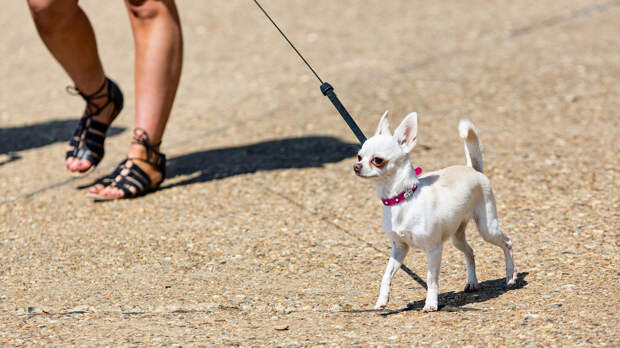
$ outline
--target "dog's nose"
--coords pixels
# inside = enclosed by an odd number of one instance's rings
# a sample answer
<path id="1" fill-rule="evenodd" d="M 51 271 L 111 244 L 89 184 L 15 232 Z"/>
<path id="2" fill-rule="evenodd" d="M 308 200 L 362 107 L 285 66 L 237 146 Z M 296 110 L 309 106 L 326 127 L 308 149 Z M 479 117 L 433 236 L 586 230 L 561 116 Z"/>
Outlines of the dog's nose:
<path id="1" fill-rule="evenodd" d="M 362 164 L 360 163 L 356 163 L 353 168 L 354 170 L 354 172 L 358 173 L 360 172 L 362 168 Z"/>

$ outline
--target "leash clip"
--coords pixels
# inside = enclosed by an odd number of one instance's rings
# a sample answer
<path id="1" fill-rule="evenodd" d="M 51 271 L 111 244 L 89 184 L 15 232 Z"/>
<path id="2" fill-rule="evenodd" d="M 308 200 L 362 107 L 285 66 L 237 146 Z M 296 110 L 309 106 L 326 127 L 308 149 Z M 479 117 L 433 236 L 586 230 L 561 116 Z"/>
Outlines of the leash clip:
<path id="1" fill-rule="evenodd" d="M 327 96 L 328 92 L 333 91 L 333 88 L 329 83 L 325 82 L 320 86 L 320 89 L 323 95 L 326 96 Z"/>

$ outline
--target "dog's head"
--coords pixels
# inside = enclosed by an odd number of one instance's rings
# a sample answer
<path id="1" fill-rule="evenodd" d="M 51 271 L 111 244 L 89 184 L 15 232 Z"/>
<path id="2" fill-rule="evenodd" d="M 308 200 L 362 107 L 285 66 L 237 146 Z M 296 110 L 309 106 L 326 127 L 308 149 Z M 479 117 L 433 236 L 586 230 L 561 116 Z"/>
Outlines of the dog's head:
<path id="1" fill-rule="evenodd" d="M 389 178 L 408 158 L 409 152 L 415 147 L 417 139 L 417 113 L 414 112 L 407 115 L 392 135 L 389 128 L 389 124 L 386 111 L 382 116 L 380 120 L 375 134 L 364 143 L 358 154 L 358 160 L 354 167 L 354 172 L 360 177 L 378 180 Z"/>

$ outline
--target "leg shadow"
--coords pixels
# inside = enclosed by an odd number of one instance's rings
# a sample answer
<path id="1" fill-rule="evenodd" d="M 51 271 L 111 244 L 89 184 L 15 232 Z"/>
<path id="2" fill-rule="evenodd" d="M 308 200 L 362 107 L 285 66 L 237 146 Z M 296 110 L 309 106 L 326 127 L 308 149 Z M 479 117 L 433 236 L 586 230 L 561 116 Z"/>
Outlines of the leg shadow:
<path id="1" fill-rule="evenodd" d="M 56 120 L 20 127 L 0 128 L 0 155 L 9 153 L 9 157 L 19 157 L 15 153 L 21 151 L 41 147 L 58 142 L 69 142 L 74 130 L 78 123 L 79 119 L 68 119 L 64 120 Z M 107 137 L 118 135 L 126 129 L 117 127 L 111 127 L 107 133 Z"/>
<path id="2" fill-rule="evenodd" d="M 476 311 L 480 309 L 465 307 L 467 304 L 484 302 L 490 299 L 496 298 L 509 291 L 520 289 L 528 285 L 524 278 L 530 273 L 526 272 L 522 272 L 517 275 L 516 285 L 507 286 L 505 282 L 505 278 L 485 281 L 480 283 L 480 290 L 475 292 L 466 292 L 462 291 L 457 293 L 453 292 L 449 292 L 443 293 L 438 296 L 439 310 L 451 312 L 458 311 Z M 404 312 L 416 310 L 421 310 L 424 306 L 425 300 L 420 300 L 408 304 L 405 308 L 400 309 L 380 314 L 385 317 Z"/>
<path id="3" fill-rule="evenodd" d="M 231 176 L 271 170 L 301 168 L 320 167 L 327 163 L 333 163 L 354 156 L 359 149 L 359 145 L 343 142 L 336 138 L 324 136 L 311 136 L 268 141 L 244 146 L 224 148 L 197 152 L 168 159 L 167 178 L 173 178 L 179 176 L 191 176 L 189 178 L 180 182 L 161 187 L 160 190 L 180 186 L 226 178 Z"/>

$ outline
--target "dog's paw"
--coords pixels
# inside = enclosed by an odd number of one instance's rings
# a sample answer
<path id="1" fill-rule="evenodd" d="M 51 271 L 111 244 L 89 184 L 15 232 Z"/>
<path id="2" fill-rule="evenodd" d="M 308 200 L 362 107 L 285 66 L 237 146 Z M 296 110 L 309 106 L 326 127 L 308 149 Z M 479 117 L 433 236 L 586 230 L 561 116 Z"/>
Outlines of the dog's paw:
<path id="1" fill-rule="evenodd" d="M 425 305 L 422 311 L 422 312 L 426 313 L 430 312 L 434 312 L 437 311 L 437 306 L 433 305 Z"/>
<path id="2" fill-rule="evenodd" d="M 467 283 L 464 289 L 464 292 L 474 292 L 479 290 L 480 289 L 480 285 L 477 283 Z"/>
<path id="3" fill-rule="evenodd" d="M 507 286 L 511 286 L 515 285 L 518 277 L 517 275 L 517 271 L 515 270 L 511 275 L 507 276 L 506 281 Z"/>
<path id="4" fill-rule="evenodd" d="M 381 310 L 385 309 L 387 305 L 387 301 L 385 301 L 379 300 L 374 307 L 375 310 Z"/>

